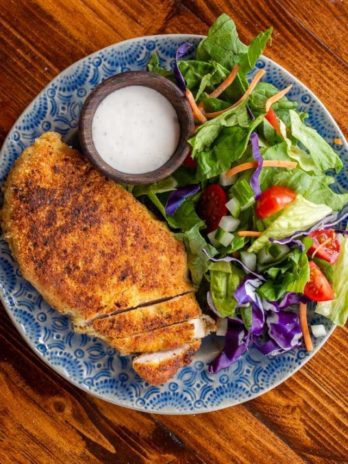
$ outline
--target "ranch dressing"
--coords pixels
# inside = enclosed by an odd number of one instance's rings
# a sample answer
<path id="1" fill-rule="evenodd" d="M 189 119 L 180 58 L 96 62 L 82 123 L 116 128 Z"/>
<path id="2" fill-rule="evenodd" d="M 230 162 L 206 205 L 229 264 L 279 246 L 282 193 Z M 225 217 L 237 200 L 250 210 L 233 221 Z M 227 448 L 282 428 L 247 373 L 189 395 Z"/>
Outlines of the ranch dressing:
<path id="1" fill-rule="evenodd" d="M 104 98 L 97 108 L 92 123 L 92 136 L 95 147 L 99 154 L 107 164 L 123 173 L 140 174 L 153 171 L 167 162 L 175 151 L 179 141 L 180 129 L 175 109 L 167 99 L 160 93 L 150 88 L 143 86 L 134 85 L 122 88 L 111 93 Z"/>

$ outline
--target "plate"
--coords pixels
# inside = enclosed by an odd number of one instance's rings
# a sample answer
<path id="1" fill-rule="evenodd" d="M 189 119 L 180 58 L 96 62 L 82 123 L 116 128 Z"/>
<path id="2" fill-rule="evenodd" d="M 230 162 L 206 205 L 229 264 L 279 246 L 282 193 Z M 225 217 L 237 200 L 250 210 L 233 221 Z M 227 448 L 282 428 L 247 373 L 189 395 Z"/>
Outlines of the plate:
<path id="1" fill-rule="evenodd" d="M 27 281 L 23 279 L 5 241 L 0 240 L 0 291 L 3 304 L 20 333 L 38 356 L 62 376 L 78 387 L 109 402 L 134 409 L 155 413 L 172 414 L 193 414 L 225 408 L 254 398 L 280 384 L 306 363 L 320 348 L 334 330 L 334 326 L 327 320 L 314 315 L 315 323 L 324 323 L 328 332 L 325 338 L 314 340 L 314 350 L 309 356 L 304 349 L 296 349 L 274 358 L 264 357 L 255 349 L 251 349 L 237 362 L 228 369 L 216 374 L 207 373 L 207 363 L 217 352 L 216 336 L 207 340 L 190 365 L 184 368 L 168 383 L 160 387 L 150 386 L 133 372 L 128 357 L 121 357 L 111 348 L 96 338 L 74 333 L 68 319 L 51 308 Z M 61 133 L 65 140 L 70 140 L 76 132 L 80 110 L 85 99 L 92 89 L 104 79 L 120 72 L 144 69 L 153 51 L 157 51 L 163 64 L 171 67 L 177 46 L 187 40 L 197 44 L 202 37 L 189 35 L 163 35 L 133 39 L 105 48 L 77 62 L 58 75 L 34 100 L 18 119 L 4 143 L 0 156 L 0 183 L 4 181 L 15 160 L 25 148 L 44 132 L 51 130 Z M 299 103 L 300 110 L 309 113 L 308 121 L 330 144 L 336 136 L 345 139 L 333 119 L 319 100 L 302 84 L 284 69 L 265 56 L 257 62 L 257 67 L 266 69 L 266 80 L 280 88 L 294 84 L 289 96 Z M 346 167 L 337 179 L 336 188 L 348 188 L 348 151 L 346 141 L 343 145 L 333 147 L 341 154 Z"/>

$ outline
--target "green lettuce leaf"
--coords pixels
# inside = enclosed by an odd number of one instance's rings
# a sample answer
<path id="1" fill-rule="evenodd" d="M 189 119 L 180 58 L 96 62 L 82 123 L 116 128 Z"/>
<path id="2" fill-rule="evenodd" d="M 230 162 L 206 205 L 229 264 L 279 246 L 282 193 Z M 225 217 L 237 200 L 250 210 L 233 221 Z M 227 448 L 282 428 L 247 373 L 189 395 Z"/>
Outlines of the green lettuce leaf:
<path id="1" fill-rule="evenodd" d="M 259 33 L 257 37 L 253 39 L 249 46 L 246 54 L 240 56 L 239 62 L 241 70 L 245 73 L 247 73 L 253 69 L 258 59 L 259 58 L 271 37 L 272 36 L 273 28 L 266 29 L 266 31 Z"/>
<path id="2" fill-rule="evenodd" d="M 279 89 L 275 86 L 269 83 L 265 82 L 259 82 L 250 97 L 249 104 L 251 109 L 255 115 L 260 113 L 265 112 L 265 108 L 266 102 L 270 97 L 278 93 Z M 290 100 L 285 96 L 271 106 L 278 113 L 279 110 L 284 110 L 288 111 L 297 107 L 297 103 Z"/>
<path id="3" fill-rule="evenodd" d="M 281 213 L 269 226 L 253 243 L 248 250 L 250 252 L 257 252 L 269 243 L 269 238 L 280 239 L 290 236 L 298 231 L 305 230 L 315 224 L 333 211 L 332 209 L 324 204 L 317 204 L 307 201 L 302 195 L 298 194 L 295 200 L 281 212 Z"/>
<path id="4" fill-rule="evenodd" d="M 199 128 L 193 137 L 191 137 L 188 141 L 192 147 L 192 157 L 196 158 L 198 153 L 207 150 L 214 142 L 224 127 L 231 127 L 237 125 L 244 127 L 249 127 L 249 118 L 247 112 L 245 103 L 235 108 L 229 110 L 217 117 L 208 121 L 201 126 Z"/>
<path id="5" fill-rule="evenodd" d="M 196 98 L 198 100 L 200 95 L 206 90 L 211 91 L 226 78 L 229 72 L 227 69 L 217 62 L 208 62 L 196 60 L 181 60 L 178 65 L 188 88 L 191 90 L 199 89 Z"/>
<path id="6" fill-rule="evenodd" d="M 326 317 L 338 325 L 344 326 L 348 318 L 348 237 L 345 236 L 342 241 L 341 246 L 341 252 L 337 261 L 333 267 L 332 285 L 335 292 L 336 298 L 335 300 L 328 302 L 319 302 L 317 305 L 316 312 Z"/>
<path id="7" fill-rule="evenodd" d="M 204 102 L 204 105 L 206 112 L 211 112 L 220 111 L 228 108 L 231 104 L 232 103 L 223 100 L 219 98 L 212 98 L 207 96 L 207 94 L 203 94 L 201 101 Z"/>
<path id="8" fill-rule="evenodd" d="M 174 221 L 177 228 L 179 228 L 183 231 L 187 231 L 191 229 L 195 226 L 198 225 L 199 228 L 205 227 L 205 223 L 198 215 L 195 208 L 195 205 L 200 195 L 193 195 L 195 196 L 188 197 L 175 212 L 172 217 L 172 221 Z"/>
<path id="9" fill-rule="evenodd" d="M 200 43 L 197 50 L 196 57 L 198 60 L 207 61 L 211 59 L 230 69 L 237 63 L 239 62 L 241 56 L 247 53 L 248 47 L 240 41 L 235 24 L 229 16 L 223 13 L 214 23 L 209 30 L 207 38 L 203 39 Z"/>
<path id="10" fill-rule="evenodd" d="M 210 263 L 209 259 L 202 249 L 206 249 L 210 256 L 215 256 L 217 252 L 215 248 L 206 242 L 206 241 L 200 232 L 200 225 L 196 224 L 194 227 L 182 234 L 178 234 L 178 238 L 182 239 L 185 245 L 188 258 L 188 265 L 192 280 L 197 289 L 198 288 L 204 275 L 207 271 Z"/>
<path id="11" fill-rule="evenodd" d="M 174 80 L 174 76 L 172 72 L 168 70 L 161 65 L 159 57 L 157 53 L 153 52 L 147 65 L 147 70 L 156 74 L 158 74 L 164 77 L 166 77 L 172 80 Z"/>
<path id="12" fill-rule="evenodd" d="M 272 34 L 272 27 L 261 33 L 248 46 L 241 42 L 238 36 L 235 23 L 228 15 L 222 14 L 215 22 L 209 30 L 207 38 L 202 40 L 198 47 L 196 56 L 198 60 L 208 61 L 213 60 L 230 69 L 239 62 L 242 72 L 247 73 L 255 66 L 257 60 L 263 51 Z"/>
<path id="13" fill-rule="evenodd" d="M 243 307 L 239 308 L 239 312 L 243 322 L 246 329 L 246 330 L 250 330 L 252 326 L 253 317 L 252 316 L 252 309 L 251 305 L 250 305 Z"/>
<path id="14" fill-rule="evenodd" d="M 264 298 L 269 301 L 275 301 L 280 299 L 288 292 L 303 293 L 304 288 L 310 277 L 310 272 L 307 255 L 296 248 L 291 251 L 281 263 L 273 266 L 266 270 L 264 274 L 270 279 L 264 284 L 258 288 L 258 293 Z"/>
<path id="15" fill-rule="evenodd" d="M 266 143 L 265 145 L 268 147 L 282 142 L 283 138 L 279 135 L 277 133 L 271 124 L 265 119 L 264 119 L 260 126 L 259 131 L 260 134 Z M 262 148 L 262 143 L 260 145 Z"/>
<path id="16" fill-rule="evenodd" d="M 244 210 L 252 206 L 255 202 L 255 196 L 250 184 L 250 181 L 243 177 L 240 177 L 236 182 L 231 188 L 230 191 L 233 197 L 237 198 L 241 206 L 241 209 Z"/>
<path id="17" fill-rule="evenodd" d="M 251 134 L 262 121 L 263 114 L 245 126 L 238 125 L 238 115 L 232 121 L 231 116 L 228 120 L 229 127 L 220 126 L 219 133 L 213 140 L 214 145 L 208 149 L 199 151 L 194 148 L 193 153 L 193 157 L 197 159 L 199 176 L 202 179 L 208 179 L 216 176 L 230 168 L 232 164 L 240 159 L 246 151 Z M 190 143 L 197 147 L 202 145 L 204 136 L 206 140 L 207 145 L 215 133 L 208 132 L 201 134 L 201 139 L 191 139 Z M 221 118 L 221 124 L 225 124 L 226 120 Z M 200 132 L 199 130 L 195 137 L 200 137 Z M 215 129 L 219 126 L 211 126 Z M 210 131 L 209 126 L 206 130 Z M 235 125 L 231 126 L 234 121 Z M 244 125 L 244 118 L 242 121 Z"/>
<path id="18" fill-rule="evenodd" d="M 307 149 L 317 167 L 325 172 L 330 169 L 334 169 L 338 172 L 343 168 L 343 164 L 340 158 L 330 146 L 318 133 L 318 132 L 303 123 L 299 115 L 294 111 L 290 109 L 291 132 L 293 137 Z"/>
<path id="19" fill-rule="evenodd" d="M 211 263 L 209 266 L 210 290 L 213 301 L 216 308 L 222 317 L 233 316 L 234 314 L 237 303 L 233 295 L 240 283 L 243 276 L 243 272 L 231 264 L 225 263 L 224 269 L 221 269 L 220 263 Z"/>
<path id="20" fill-rule="evenodd" d="M 332 182 L 332 178 L 321 173 L 315 172 L 306 172 L 299 168 L 289 170 L 281 168 L 263 168 L 260 177 L 261 188 L 264 190 L 274 185 L 284 186 L 290 188 L 300 194 L 308 200 L 314 203 L 323 203 L 330 207 L 333 211 L 340 211 L 348 202 L 348 194 L 339 194 L 334 192 L 328 185 Z M 291 160 L 293 154 L 289 156 L 288 142 L 284 141 L 273 146 L 267 149 L 263 152 L 264 159 L 285 160 Z M 307 163 L 303 157 L 300 165 Z M 299 159 L 296 160 L 300 163 Z"/>
<path id="21" fill-rule="evenodd" d="M 151 184 L 141 185 L 134 185 L 132 192 L 134 196 L 139 197 L 137 196 L 146 195 L 149 193 L 161 193 L 168 192 L 174 190 L 177 186 L 177 182 L 172 175 L 160 181 Z"/>
<path id="22" fill-rule="evenodd" d="M 317 174 L 321 173 L 318 169 L 311 156 L 303 150 L 296 146 L 291 145 L 291 143 L 287 138 L 288 148 L 288 155 L 292 160 L 297 161 L 298 164 L 301 169 L 307 172 L 311 172 Z"/>

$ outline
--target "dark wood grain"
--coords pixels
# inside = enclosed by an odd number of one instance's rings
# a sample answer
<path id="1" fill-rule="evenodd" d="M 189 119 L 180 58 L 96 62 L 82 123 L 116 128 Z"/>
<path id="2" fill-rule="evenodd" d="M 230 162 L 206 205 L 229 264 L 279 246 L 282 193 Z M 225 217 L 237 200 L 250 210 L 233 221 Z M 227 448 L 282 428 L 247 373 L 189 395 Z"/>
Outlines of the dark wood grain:
<path id="1" fill-rule="evenodd" d="M 180 417 L 148 415 L 110 405 L 75 388 L 52 371 L 36 357 L 20 337 L 4 311 L 0 311 L 0 464 L 101 463 L 154 463 L 163 464 L 186 463 L 324 464 L 348 463 L 347 427 L 348 329 L 338 329 L 323 348 L 307 365 L 281 386 L 257 399 L 240 406 L 204 415 Z M 346 28 L 348 15 L 347 2 L 337 0 L 264 0 L 260 1 L 202 0 L 121 0 L 109 1 L 75 0 L 0 0 L 0 138 L 1 142 L 20 113 L 42 88 L 60 71 L 78 59 L 109 44 L 128 38 L 148 34 L 185 32 L 204 34 L 217 15 L 225 11 L 234 17 L 243 40 L 248 41 L 261 29 L 271 25 L 275 28 L 273 46 L 268 49 L 267 54 L 297 76 L 319 96 L 347 135 L 348 105 Z"/>

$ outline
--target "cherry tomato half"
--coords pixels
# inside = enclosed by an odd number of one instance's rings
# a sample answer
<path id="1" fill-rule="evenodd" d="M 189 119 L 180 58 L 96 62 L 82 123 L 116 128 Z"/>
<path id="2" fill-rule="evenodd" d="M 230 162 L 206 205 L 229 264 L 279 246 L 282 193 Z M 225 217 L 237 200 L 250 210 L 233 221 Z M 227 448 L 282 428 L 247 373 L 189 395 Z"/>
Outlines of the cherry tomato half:
<path id="1" fill-rule="evenodd" d="M 318 230 L 311 233 L 310 236 L 314 242 L 308 251 L 308 256 L 311 257 L 314 253 L 316 257 L 323 259 L 331 264 L 333 264 L 337 261 L 340 251 L 340 242 L 337 240 L 335 231 L 331 229 L 326 230 Z"/>
<path id="2" fill-rule="evenodd" d="M 310 268 L 310 279 L 307 283 L 304 290 L 304 295 L 313 301 L 329 301 L 335 298 L 334 292 L 329 282 L 325 276 L 316 264 L 312 260 L 309 264 Z"/>
<path id="3" fill-rule="evenodd" d="M 260 219 L 264 219 L 282 210 L 286 206 L 290 203 L 293 202 L 296 197 L 296 193 L 292 190 L 286 187 L 278 186 L 272 186 L 264 191 L 257 200 L 256 207 L 256 214 Z"/>
<path id="4" fill-rule="evenodd" d="M 191 154 L 190 152 L 183 162 L 183 165 L 188 168 L 193 169 L 197 168 L 197 162 L 196 160 L 192 158 Z"/>
<path id="5" fill-rule="evenodd" d="M 227 209 L 225 205 L 227 201 L 227 195 L 223 188 L 218 184 L 211 184 L 204 190 L 200 198 L 198 205 L 198 213 L 201 218 L 206 221 L 207 227 L 207 231 L 210 232 L 217 228 L 222 217 L 227 214 Z"/>
<path id="6" fill-rule="evenodd" d="M 279 120 L 275 112 L 271 107 L 270 109 L 265 116 L 265 117 L 269 123 L 270 123 L 277 133 L 278 135 L 282 135 L 281 133 Z"/>

